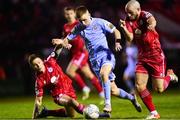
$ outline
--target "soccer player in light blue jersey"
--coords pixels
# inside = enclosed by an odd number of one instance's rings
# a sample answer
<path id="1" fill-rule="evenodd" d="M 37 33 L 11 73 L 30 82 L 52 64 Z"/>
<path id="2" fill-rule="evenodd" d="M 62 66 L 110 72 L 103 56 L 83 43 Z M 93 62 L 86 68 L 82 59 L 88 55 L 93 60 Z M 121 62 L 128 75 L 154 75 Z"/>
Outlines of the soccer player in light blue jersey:
<path id="1" fill-rule="evenodd" d="M 101 80 L 104 91 L 105 97 L 105 105 L 103 111 L 109 113 L 112 111 L 111 104 L 111 94 L 121 98 L 127 99 L 131 101 L 135 107 L 137 111 L 141 112 L 141 107 L 139 103 L 137 101 L 134 96 L 121 89 L 117 87 L 114 81 L 115 80 L 115 76 L 113 72 L 112 72 L 115 66 L 115 59 L 113 54 L 109 48 L 108 45 L 106 36 L 106 32 L 113 33 L 116 41 L 115 46 L 116 51 L 119 51 L 121 48 L 120 41 L 121 37 L 120 33 L 113 24 L 103 19 L 99 18 L 92 18 L 87 8 L 83 6 L 81 6 L 76 9 L 76 15 L 80 22 L 80 24 L 76 25 L 69 35 L 68 33 L 67 38 L 61 39 L 54 39 L 53 38 L 52 43 L 56 45 L 62 44 L 62 46 L 67 47 L 69 47 L 68 41 L 73 40 L 77 35 L 81 35 L 84 38 L 86 46 L 89 52 L 89 58 L 92 68 L 100 80 Z"/>

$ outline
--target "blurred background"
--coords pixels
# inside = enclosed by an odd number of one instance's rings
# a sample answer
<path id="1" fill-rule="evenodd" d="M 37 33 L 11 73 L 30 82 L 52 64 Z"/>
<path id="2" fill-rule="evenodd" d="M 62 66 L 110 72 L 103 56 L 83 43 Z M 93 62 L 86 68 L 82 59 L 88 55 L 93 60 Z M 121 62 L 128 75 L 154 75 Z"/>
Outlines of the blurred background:
<path id="1" fill-rule="evenodd" d="M 0 0 L 0 97 L 14 96 L 21 95 L 34 95 L 34 81 L 33 73 L 28 64 L 26 58 L 31 53 L 40 53 L 44 57 L 46 57 L 52 49 L 51 40 L 52 38 L 61 37 L 62 29 L 65 22 L 66 22 L 63 15 L 63 8 L 70 5 L 73 6 L 85 5 L 90 11 L 93 17 L 101 17 L 111 22 L 118 28 L 118 22 L 120 18 L 123 19 L 125 18 L 124 7 L 128 0 Z M 167 58 L 167 67 L 174 69 L 175 73 L 180 77 L 180 0 L 139 0 L 143 9 L 150 11 L 154 15 L 157 20 L 157 30 L 160 35 L 160 40 L 163 49 Z M 117 59 L 116 67 L 114 71 L 117 77 L 116 82 L 119 86 L 125 89 L 126 88 L 122 80 L 122 74 L 124 69 L 127 65 L 125 56 L 122 50 L 121 52 L 114 53 Z M 64 71 L 67 66 L 69 58 L 68 51 L 64 50 L 59 59 L 59 64 L 63 67 Z M 109 46 L 113 51 L 113 46 L 114 40 L 111 35 L 108 35 Z M 170 89 L 176 89 L 180 88 L 180 84 L 170 85 Z M 124 38 L 121 43 L 124 45 Z"/>

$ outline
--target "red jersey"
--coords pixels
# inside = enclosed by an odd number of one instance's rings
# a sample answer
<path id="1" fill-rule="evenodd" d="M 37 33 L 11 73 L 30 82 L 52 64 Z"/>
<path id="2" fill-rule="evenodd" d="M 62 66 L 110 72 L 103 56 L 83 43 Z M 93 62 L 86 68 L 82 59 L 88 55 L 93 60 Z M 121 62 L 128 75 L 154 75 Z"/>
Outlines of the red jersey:
<path id="1" fill-rule="evenodd" d="M 72 48 L 70 50 L 72 54 L 74 54 L 80 52 L 84 50 L 84 42 L 81 36 L 79 35 L 73 40 L 68 42 L 72 45 Z M 71 30 L 80 22 L 76 20 L 74 23 L 70 24 L 68 23 L 64 25 L 63 30 L 66 37 L 71 31 Z"/>
<path id="2" fill-rule="evenodd" d="M 43 88 L 46 86 L 50 91 L 52 96 L 55 97 L 61 95 L 59 94 L 64 94 L 68 95 L 72 97 L 74 97 L 75 93 L 73 87 L 72 88 L 72 83 L 71 79 L 64 74 L 61 68 L 57 63 L 55 59 L 54 60 L 53 55 L 50 55 L 44 62 L 46 70 L 45 73 L 38 73 L 36 77 L 36 81 L 35 88 L 36 96 L 41 97 L 39 96 L 43 96 Z"/>
<path id="3" fill-rule="evenodd" d="M 147 19 L 152 16 L 152 14 L 148 12 L 144 11 L 141 11 L 140 15 L 138 20 L 134 21 L 130 21 L 127 17 L 126 20 L 126 26 L 129 32 L 133 33 L 134 38 L 134 42 L 135 42 L 138 48 L 138 58 L 146 58 L 153 57 L 157 55 L 160 55 L 162 52 L 161 46 L 159 40 L 159 36 L 157 32 L 155 31 L 151 31 L 147 29 L 148 23 L 147 24 Z"/>

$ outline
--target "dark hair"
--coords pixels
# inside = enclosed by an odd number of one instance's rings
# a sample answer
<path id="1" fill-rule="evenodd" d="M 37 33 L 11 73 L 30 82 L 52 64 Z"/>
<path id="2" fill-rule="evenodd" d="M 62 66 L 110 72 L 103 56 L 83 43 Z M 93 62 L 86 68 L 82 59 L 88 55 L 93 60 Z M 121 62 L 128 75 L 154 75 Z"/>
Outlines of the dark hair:
<path id="1" fill-rule="evenodd" d="M 89 10 L 84 6 L 80 6 L 76 8 L 76 14 L 77 18 L 79 18 Z"/>
<path id="2" fill-rule="evenodd" d="M 73 6 L 69 6 L 64 8 L 64 12 L 67 11 L 71 10 L 75 11 L 75 8 Z"/>
<path id="3" fill-rule="evenodd" d="M 34 59 L 39 58 L 41 58 L 39 56 L 35 54 L 32 54 L 28 56 L 28 62 L 30 66 L 31 66 Z"/>

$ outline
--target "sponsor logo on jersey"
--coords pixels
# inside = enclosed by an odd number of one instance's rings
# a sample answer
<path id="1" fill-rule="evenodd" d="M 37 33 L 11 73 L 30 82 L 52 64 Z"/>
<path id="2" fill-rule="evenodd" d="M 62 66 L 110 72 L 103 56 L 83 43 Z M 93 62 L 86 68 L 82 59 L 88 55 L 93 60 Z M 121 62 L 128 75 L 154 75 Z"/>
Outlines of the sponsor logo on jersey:
<path id="1" fill-rule="evenodd" d="M 57 83 L 57 82 L 59 78 L 59 74 L 56 78 L 56 76 L 51 77 L 51 79 L 50 80 L 52 84 L 53 82 L 53 84 Z"/>

